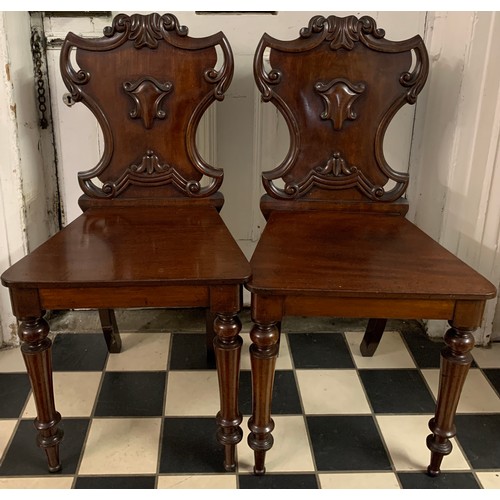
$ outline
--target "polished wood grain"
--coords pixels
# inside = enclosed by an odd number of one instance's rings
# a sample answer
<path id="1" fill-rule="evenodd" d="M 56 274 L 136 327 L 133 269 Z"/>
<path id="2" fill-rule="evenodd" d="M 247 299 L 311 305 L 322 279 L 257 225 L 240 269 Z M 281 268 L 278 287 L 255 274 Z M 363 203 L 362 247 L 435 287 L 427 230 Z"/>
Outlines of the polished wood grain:
<path id="1" fill-rule="evenodd" d="M 250 276 L 249 264 L 225 225 L 219 213 L 225 200 L 219 190 L 223 180 L 223 171 L 205 163 L 196 149 L 196 130 L 201 117 L 210 104 L 223 98 L 233 75 L 233 61 L 230 47 L 223 33 L 203 38 L 192 38 L 174 15 L 147 14 L 117 15 L 100 39 L 82 38 L 72 33 L 67 34 L 61 53 L 61 75 L 74 100 L 85 104 L 96 117 L 103 133 L 104 151 L 99 163 L 78 175 L 83 194 L 78 201 L 83 213 L 55 235 L 5 271 L 0 280 L 9 288 L 13 312 L 18 319 L 21 348 L 32 385 L 37 413 L 38 444 L 46 451 L 49 471 L 58 472 L 62 467 L 58 450 L 63 437 L 53 391 L 49 326 L 44 317 L 46 310 L 98 308 L 107 347 L 112 352 L 119 352 L 121 345 L 114 309 L 132 307 L 202 307 L 207 309 L 207 366 L 216 362 L 220 389 L 220 410 L 216 416 L 218 440 L 224 449 L 224 465 L 227 470 L 235 469 L 235 448 L 242 436 L 238 399 L 241 323 L 237 316 L 242 304 L 242 285 Z"/>
<path id="2" fill-rule="evenodd" d="M 252 367 L 253 409 L 249 424 L 249 444 L 254 451 L 254 473 L 264 475 L 266 452 L 272 448 L 274 423 L 271 417 L 274 371 L 279 349 L 280 329 L 284 316 L 330 316 L 370 318 L 360 349 L 364 356 L 374 355 L 388 318 L 448 320 L 451 326 L 445 336 L 446 348 L 442 351 L 440 383 L 435 415 L 428 425 L 431 431 L 427 441 L 431 456 L 428 472 L 431 476 L 439 475 L 442 458 L 451 452 L 451 439 L 455 434 L 454 417 L 464 382 L 472 360 L 470 352 L 474 344 L 473 331 L 480 325 L 486 300 L 496 296 L 496 289 L 490 282 L 407 220 L 408 202 L 403 196 L 409 181 L 408 173 L 394 169 L 387 164 L 383 152 L 384 134 L 394 115 L 405 103 L 413 104 L 425 83 L 428 71 L 427 52 L 420 36 L 397 42 L 389 40 L 371 17 L 314 16 L 296 40 L 280 41 L 265 33 L 257 48 L 254 61 L 255 79 L 264 101 L 272 102 L 283 115 L 290 131 L 290 148 L 284 162 L 261 175 L 266 193 L 261 199 L 261 210 L 267 223 L 251 259 L 252 277 L 246 285 L 252 295 L 251 363 Z"/>

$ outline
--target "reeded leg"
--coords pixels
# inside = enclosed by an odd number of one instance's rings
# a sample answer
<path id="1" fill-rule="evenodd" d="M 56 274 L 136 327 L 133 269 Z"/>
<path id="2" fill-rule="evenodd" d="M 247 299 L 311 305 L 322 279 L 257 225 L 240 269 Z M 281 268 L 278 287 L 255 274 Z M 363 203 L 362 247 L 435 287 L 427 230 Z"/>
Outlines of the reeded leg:
<path id="1" fill-rule="evenodd" d="M 271 417 L 271 409 L 275 367 L 279 349 L 278 345 L 280 334 L 277 324 L 273 322 L 268 324 L 254 324 L 250 334 L 252 344 L 250 348 L 252 376 L 252 400 L 253 414 L 249 421 L 250 433 L 248 437 L 248 444 L 254 451 L 255 464 L 253 473 L 260 475 L 265 473 L 265 454 L 273 445 L 273 437 L 271 433 L 274 428 L 274 423 Z"/>
<path id="2" fill-rule="evenodd" d="M 214 328 L 214 323 L 217 316 L 207 307 L 206 314 L 206 346 L 207 366 L 210 368 L 215 368 L 216 366 L 215 358 L 214 343 L 216 335 Z"/>
<path id="3" fill-rule="evenodd" d="M 99 309 L 99 314 L 101 325 L 109 353 L 117 353 L 121 352 L 122 343 L 121 341 L 114 311 L 113 309 Z"/>
<path id="4" fill-rule="evenodd" d="M 360 351 L 363 357 L 371 357 L 375 352 L 379 344 L 386 326 L 387 319 L 371 318 L 368 322 L 365 332 L 364 336 L 360 345 Z"/>
<path id="5" fill-rule="evenodd" d="M 440 382 L 435 417 L 429 421 L 429 427 L 432 432 L 427 438 L 427 446 L 431 452 L 431 458 L 427 473 L 431 476 L 437 476 L 440 472 L 440 467 L 443 457 L 451 453 L 452 447 L 450 439 L 456 435 L 456 430 L 454 422 L 457 407 L 461 393 L 472 359 L 470 352 L 474 345 L 473 330 L 458 329 L 450 322 L 452 327 L 447 332 L 444 338 L 446 345 L 441 354 Z"/>
<path id="6" fill-rule="evenodd" d="M 219 427 L 217 434 L 217 439 L 225 447 L 225 457 L 224 466 L 227 471 L 235 471 L 236 463 L 235 452 L 236 446 L 242 439 L 243 433 L 241 428 L 242 416 L 238 408 L 239 375 L 242 340 L 239 334 L 241 330 L 241 322 L 236 314 L 217 314 L 214 323 L 215 336 L 214 345 L 219 383 L 220 401 L 220 410 L 217 416 L 217 423 Z"/>
<path id="7" fill-rule="evenodd" d="M 51 339 L 47 338 L 49 331 L 49 325 L 42 317 L 25 319 L 20 323 L 18 333 L 22 343 L 21 349 L 31 382 L 37 411 L 37 417 L 34 424 L 38 431 L 37 444 L 44 449 L 47 457 L 49 472 L 58 472 L 61 468 L 59 456 L 59 444 L 63 437 L 63 431 L 56 426 L 62 418 L 55 408 L 52 375 Z"/>

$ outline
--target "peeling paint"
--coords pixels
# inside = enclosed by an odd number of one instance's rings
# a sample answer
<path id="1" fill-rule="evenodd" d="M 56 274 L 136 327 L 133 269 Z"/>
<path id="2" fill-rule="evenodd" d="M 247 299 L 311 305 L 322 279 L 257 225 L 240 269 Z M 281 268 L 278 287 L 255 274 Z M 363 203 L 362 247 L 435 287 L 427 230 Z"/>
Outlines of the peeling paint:
<path id="1" fill-rule="evenodd" d="M 7 81 L 10 82 L 10 63 L 6 63 L 8 64 L 5 64 L 5 72 L 7 77 Z"/>
<path id="2" fill-rule="evenodd" d="M 10 343 L 14 344 L 18 344 L 19 343 L 18 330 L 18 326 L 16 323 L 12 323 L 8 325 L 8 328 L 10 332 Z"/>

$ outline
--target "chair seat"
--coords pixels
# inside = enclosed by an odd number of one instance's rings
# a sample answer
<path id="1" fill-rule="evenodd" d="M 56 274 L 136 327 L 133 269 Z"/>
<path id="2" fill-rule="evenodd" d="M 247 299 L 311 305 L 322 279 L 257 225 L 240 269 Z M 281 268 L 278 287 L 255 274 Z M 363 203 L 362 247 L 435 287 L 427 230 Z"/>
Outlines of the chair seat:
<path id="1" fill-rule="evenodd" d="M 200 285 L 244 283 L 250 274 L 250 266 L 215 208 L 210 206 L 190 207 L 145 207 L 138 211 L 136 207 L 90 208 L 58 233 L 10 268 L 2 276 L 3 284 L 10 287 L 49 287 L 124 286 L 131 285 L 138 286 L 167 284 Z"/>
<path id="2" fill-rule="evenodd" d="M 348 297 L 450 299 L 487 299 L 495 296 L 496 291 L 491 283 L 458 258 L 449 252 L 413 224 L 401 216 L 381 214 L 327 212 L 322 211 L 276 212 L 271 215 L 251 260 L 252 278 L 246 286 L 251 292 L 273 295 L 302 295 L 315 294 Z"/>

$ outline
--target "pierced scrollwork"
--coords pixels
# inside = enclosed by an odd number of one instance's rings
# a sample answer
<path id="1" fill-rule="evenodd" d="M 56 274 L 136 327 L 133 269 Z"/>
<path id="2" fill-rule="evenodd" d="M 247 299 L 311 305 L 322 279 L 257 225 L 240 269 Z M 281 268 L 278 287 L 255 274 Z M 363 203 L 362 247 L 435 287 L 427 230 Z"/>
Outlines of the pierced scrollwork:
<path id="1" fill-rule="evenodd" d="M 383 198 L 386 192 L 382 186 L 372 184 L 369 179 L 365 176 L 360 168 L 354 165 L 349 165 L 340 152 L 334 152 L 332 156 L 324 165 L 316 167 L 310 171 L 304 178 L 297 182 L 286 184 L 283 189 L 278 188 L 273 182 L 267 182 L 267 186 L 272 190 L 273 194 L 283 199 L 293 199 L 303 196 L 315 186 L 323 189 L 334 190 L 345 189 L 355 187 L 368 198 L 372 200 L 379 200 Z"/>
<path id="2" fill-rule="evenodd" d="M 315 84 L 314 89 L 323 98 L 325 105 L 325 109 L 320 115 L 323 120 L 331 120 L 335 130 L 341 130 L 346 119 L 355 120 L 357 115 L 352 108 L 353 103 L 366 88 L 364 83 L 354 84 L 343 78 L 336 78 L 327 83 L 319 82 Z"/>
<path id="3" fill-rule="evenodd" d="M 157 13 L 146 15 L 134 14 L 131 16 L 121 14 L 115 17 L 111 26 L 106 27 L 103 32 L 105 36 L 111 38 L 117 33 L 123 33 L 126 38 L 134 41 L 134 46 L 138 49 L 145 47 L 152 49 L 158 48 L 158 41 L 163 39 L 167 36 L 168 32 L 174 31 L 179 36 L 187 36 L 188 32 L 187 27 L 180 25 L 178 20 L 173 14 L 165 14 L 161 16 Z"/>
<path id="4" fill-rule="evenodd" d="M 151 77 L 143 77 L 135 82 L 124 82 L 123 87 L 127 94 L 131 97 L 135 104 L 135 109 L 128 114 L 133 119 L 142 118 L 145 128 L 150 129 L 155 118 L 162 119 L 166 118 L 166 112 L 160 106 L 165 96 L 171 92 L 173 87 L 171 82 L 160 83 L 155 79 Z"/>
<path id="5" fill-rule="evenodd" d="M 140 162 L 131 164 L 117 180 L 103 183 L 102 190 L 104 197 L 112 198 L 118 196 L 126 190 L 130 185 L 156 187 L 171 184 L 181 192 L 189 196 L 195 197 L 204 194 L 199 181 L 186 179 L 172 166 L 166 163 L 162 162 L 153 150 L 147 150 Z"/>

